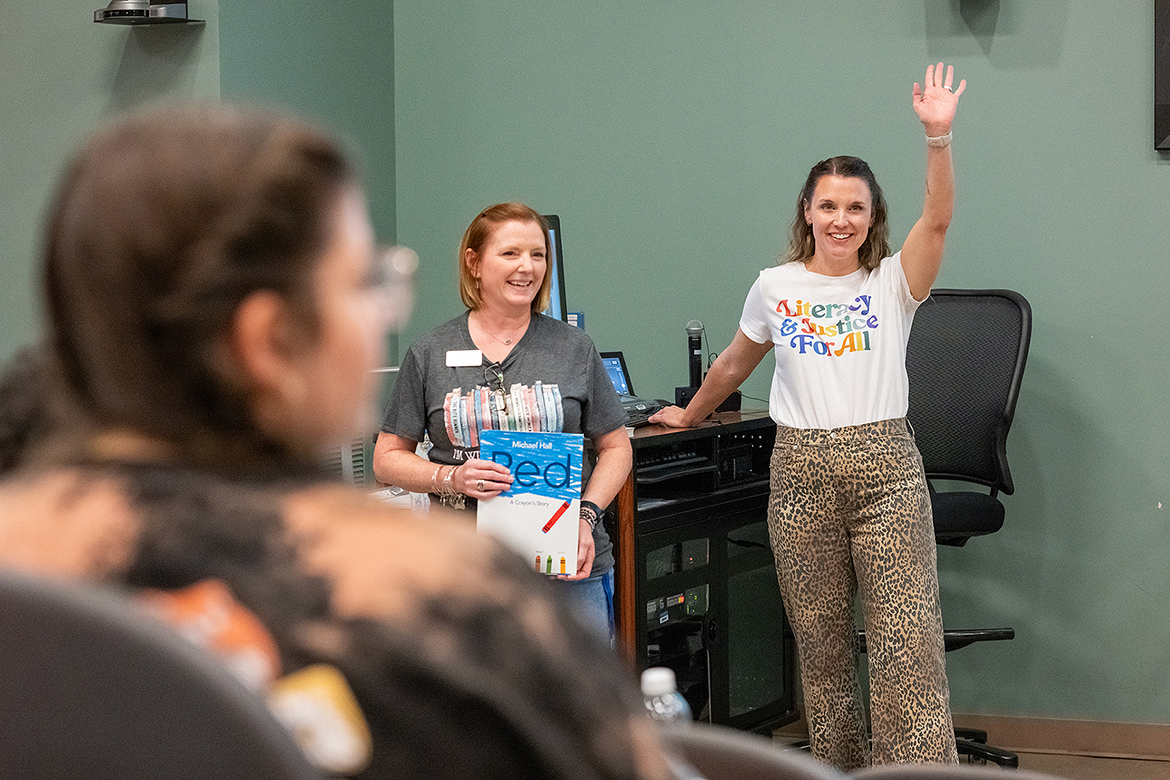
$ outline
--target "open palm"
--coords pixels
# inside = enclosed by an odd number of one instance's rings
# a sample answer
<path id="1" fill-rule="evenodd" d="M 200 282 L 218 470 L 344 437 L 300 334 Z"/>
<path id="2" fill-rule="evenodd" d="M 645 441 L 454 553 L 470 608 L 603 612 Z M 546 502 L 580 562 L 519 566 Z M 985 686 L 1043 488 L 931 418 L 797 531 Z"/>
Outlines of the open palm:
<path id="1" fill-rule="evenodd" d="M 924 81 L 925 89 L 916 82 L 913 87 L 913 107 L 928 135 L 943 135 L 950 131 L 957 107 L 959 97 L 966 88 L 966 80 L 961 80 L 957 88 L 952 89 L 954 66 L 947 66 L 944 73 L 944 64 L 940 62 L 936 65 L 928 65 Z"/>

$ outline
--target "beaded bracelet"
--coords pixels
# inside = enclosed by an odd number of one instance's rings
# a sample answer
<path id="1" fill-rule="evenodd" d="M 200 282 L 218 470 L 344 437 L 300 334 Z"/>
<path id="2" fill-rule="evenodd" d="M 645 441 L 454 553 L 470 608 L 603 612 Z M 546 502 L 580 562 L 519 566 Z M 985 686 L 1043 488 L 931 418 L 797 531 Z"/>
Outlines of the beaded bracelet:
<path id="1" fill-rule="evenodd" d="M 595 529 L 602 516 L 602 511 L 600 507 L 592 502 L 582 500 L 580 503 L 580 516 L 586 520 L 590 526 L 591 530 Z"/>

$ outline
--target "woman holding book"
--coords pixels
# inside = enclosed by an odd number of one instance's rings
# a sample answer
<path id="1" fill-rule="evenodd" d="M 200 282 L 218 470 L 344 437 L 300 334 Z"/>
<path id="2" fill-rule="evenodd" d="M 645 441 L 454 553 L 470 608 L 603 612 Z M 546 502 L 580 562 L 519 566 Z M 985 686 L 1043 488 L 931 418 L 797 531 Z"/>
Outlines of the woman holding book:
<path id="1" fill-rule="evenodd" d="M 953 68 L 927 67 L 924 85 L 913 84 L 913 107 L 925 130 L 926 192 L 923 212 L 898 253 L 890 252 L 886 203 L 869 165 L 856 157 L 832 157 L 813 166 L 798 196 L 788 252 L 779 266 L 762 271 L 748 294 L 736 337 L 713 365 L 704 384 L 685 409 L 669 406 L 650 419 L 674 427 L 690 427 L 704 418 L 772 352 L 775 366 L 769 407 L 778 430 L 772 460 L 768 524 L 784 605 L 797 641 L 812 751 L 818 758 L 848 771 L 870 763 L 871 753 L 856 675 L 858 647 L 853 601 L 860 590 L 866 628 L 871 692 L 872 762 L 881 763 L 957 762 L 949 705 L 931 507 L 922 462 L 905 417 L 908 406 L 906 346 L 915 310 L 928 296 L 941 264 L 955 196 L 950 131 L 965 81 L 953 83 Z"/>
<path id="2" fill-rule="evenodd" d="M 372 462 L 378 480 L 432 496 L 432 500 L 465 510 L 508 489 L 513 479 L 506 467 L 479 458 L 479 434 L 484 428 L 582 433 L 591 442 L 597 460 L 584 480 L 580 517 L 580 542 L 574 574 L 565 576 L 567 594 L 580 606 L 583 616 L 603 634 L 613 639 L 613 549 L 602 520 L 604 511 L 626 479 L 632 464 L 632 451 L 624 425 L 626 416 L 592 341 L 581 330 L 540 314 L 549 305 L 549 233 L 541 214 L 518 202 L 493 205 L 476 216 L 465 233 L 458 252 L 460 293 L 467 312 L 431 330 L 412 345 L 405 356 L 384 415 Z M 415 453 L 425 434 L 430 441 L 429 461 Z"/>

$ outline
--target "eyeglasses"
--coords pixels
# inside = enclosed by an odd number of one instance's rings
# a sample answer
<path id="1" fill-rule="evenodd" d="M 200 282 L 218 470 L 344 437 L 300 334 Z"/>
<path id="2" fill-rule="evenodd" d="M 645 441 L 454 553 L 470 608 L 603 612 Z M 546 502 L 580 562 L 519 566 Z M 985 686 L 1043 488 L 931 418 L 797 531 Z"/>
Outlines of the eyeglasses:
<path id="1" fill-rule="evenodd" d="M 419 263 L 418 255 L 409 248 L 398 246 L 381 246 L 376 249 L 371 265 L 367 285 L 377 294 L 379 310 L 388 329 L 394 332 L 400 331 L 408 320 L 413 306 L 414 292 L 414 275 Z"/>
<path id="2" fill-rule="evenodd" d="M 511 414 L 508 395 L 505 391 L 505 380 L 502 368 L 499 364 L 491 364 L 483 367 L 484 380 L 492 394 L 492 402 L 497 411 L 503 411 L 507 414 Z"/>

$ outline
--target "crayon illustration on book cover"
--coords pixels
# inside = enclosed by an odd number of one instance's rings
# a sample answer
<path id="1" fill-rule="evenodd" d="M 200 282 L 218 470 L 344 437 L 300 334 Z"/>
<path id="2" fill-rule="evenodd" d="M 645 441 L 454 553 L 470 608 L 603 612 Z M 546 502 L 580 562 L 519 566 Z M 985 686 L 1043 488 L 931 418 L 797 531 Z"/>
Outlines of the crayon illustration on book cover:
<path id="1" fill-rule="evenodd" d="M 513 431 L 486 429 L 480 433 L 480 458 L 506 466 L 515 480 L 510 489 L 490 499 L 479 501 L 477 511 L 477 529 L 494 535 L 526 558 L 539 574 L 570 575 L 576 574 L 582 478 L 583 436 L 579 434 Z"/>

